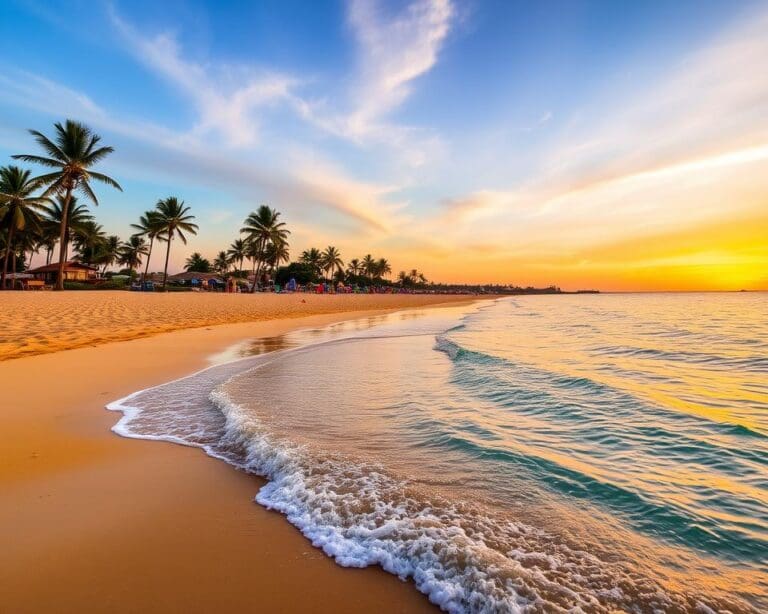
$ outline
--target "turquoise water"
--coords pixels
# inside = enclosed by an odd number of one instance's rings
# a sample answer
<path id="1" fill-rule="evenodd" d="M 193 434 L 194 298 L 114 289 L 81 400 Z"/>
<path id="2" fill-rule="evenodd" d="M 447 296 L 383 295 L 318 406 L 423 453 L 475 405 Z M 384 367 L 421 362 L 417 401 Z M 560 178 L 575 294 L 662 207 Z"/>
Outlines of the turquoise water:
<path id="1" fill-rule="evenodd" d="M 238 356 L 267 351 L 140 394 L 119 406 L 133 408 L 118 427 L 123 434 L 171 439 L 204 447 L 212 454 L 270 479 L 255 500 L 286 515 L 310 540 L 344 566 L 378 565 L 413 582 L 434 602 L 449 611 L 719 611 L 759 611 L 768 609 L 768 301 L 765 294 L 521 296 L 467 307 L 403 312 L 234 348 Z"/>

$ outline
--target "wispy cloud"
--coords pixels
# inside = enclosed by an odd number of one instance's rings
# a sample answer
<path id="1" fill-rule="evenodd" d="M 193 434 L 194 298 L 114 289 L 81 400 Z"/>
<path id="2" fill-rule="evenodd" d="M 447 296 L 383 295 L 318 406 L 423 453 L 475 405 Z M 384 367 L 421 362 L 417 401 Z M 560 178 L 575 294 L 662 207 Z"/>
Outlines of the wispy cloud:
<path id="1" fill-rule="evenodd" d="M 346 123 L 346 128 L 351 135 L 363 138 L 379 131 L 382 118 L 405 101 L 411 90 L 412 83 L 435 66 L 441 48 L 449 31 L 454 10 L 449 0 L 418 0 L 409 5 L 402 13 L 389 18 L 383 15 L 382 6 L 370 0 L 355 0 L 350 4 L 349 19 L 360 48 L 360 74 L 354 92 L 354 109 Z"/>
<path id="2" fill-rule="evenodd" d="M 762 11 L 727 31 L 653 81 L 644 82 L 641 89 L 579 111 L 582 116 L 599 116 L 600 120 L 573 126 L 548 148 L 539 169 L 520 184 L 495 188 L 483 186 L 466 194 L 445 199 L 437 220 L 449 233 L 460 222 L 475 222 L 484 233 L 495 235 L 502 224 L 510 238 L 562 246 L 614 240 L 642 233 L 661 231 L 722 216 L 724 209 L 734 213 L 760 207 L 758 195 L 768 190 L 768 72 L 754 70 L 768 55 L 768 11 Z"/>
<path id="3" fill-rule="evenodd" d="M 128 169 L 133 175 L 157 179 L 170 176 L 205 187 L 215 186 L 250 200 L 257 194 L 281 204 L 281 208 L 298 214 L 314 207 L 335 211 L 353 222 L 359 230 L 380 234 L 392 231 L 395 218 L 393 214 L 400 205 L 385 200 L 396 187 L 361 181 L 352 177 L 343 169 L 317 155 L 309 156 L 283 151 L 282 166 L 269 165 L 255 157 L 246 157 L 215 147 L 158 125 L 110 113 L 87 95 L 40 76 L 25 72 L 0 72 L 0 100 L 41 112 L 58 119 L 65 115 L 85 121 L 98 130 L 122 137 L 114 162 Z"/>
<path id="4" fill-rule="evenodd" d="M 396 122 L 390 117 L 409 97 L 417 80 L 428 72 L 436 65 L 440 51 L 446 41 L 455 17 L 455 10 L 450 0 L 416 0 L 394 15 L 386 12 L 384 6 L 375 0 L 352 0 L 349 5 L 348 22 L 357 45 L 357 59 L 351 86 L 341 99 L 334 99 L 332 106 L 326 98 L 319 101 L 294 99 L 295 107 L 302 117 L 326 132 L 361 145 L 370 144 L 391 146 L 410 166 L 419 166 L 440 146 L 438 137 L 422 129 Z"/>
<path id="5" fill-rule="evenodd" d="M 213 133 L 220 133 L 229 145 L 240 146 L 253 144 L 257 141 L 259 123 L 256 113 L 262 107 L 280 101 L 288 101 L 292 96 L 291 90 L 298 83 L 295 78 L 284 74 L 242 66 L 207 66 L 184 59 L 178 42 L 172 33 L 165 32 L 149 37 L 142 35 L 110 6 L 109 13 L 113 25 L 127 45 L 130 52 L 149 68 L 167 79 L 193 101 L 199 115 L 199 119 L 192 132 L 195 137 Z"/>

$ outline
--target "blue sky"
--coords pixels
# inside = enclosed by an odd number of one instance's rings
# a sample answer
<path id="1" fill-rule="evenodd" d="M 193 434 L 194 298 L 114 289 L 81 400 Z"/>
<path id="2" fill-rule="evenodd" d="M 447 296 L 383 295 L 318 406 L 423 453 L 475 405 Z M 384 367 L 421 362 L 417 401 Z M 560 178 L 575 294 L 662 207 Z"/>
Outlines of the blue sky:
<path id="1" fill-rule="evenodd" d="M 756 217 L 767 191 L 768 71 L 757 69 L 768 53 L 768 8 L 761 2 L 686 1 L 610 2 L 463 2 L 444 0 L 317 2 L 49 2 L 6 0 L 0 7 L 0 161 L 35 148 L 24 129 L 50 130 L 52 123 L 70 116 L 90 124 L 117 152 L 102 167 L 122 182 L 123 194 L 101 188 L 98 218 L 108 231 L 127 237 L 130 223 L 159 198 L 176 194 L 192 206 L 202 228 L 199 236 L 173 256 L 177 268 L 192 249 L 211 256 L 234 240 L 244 215 L 263 202 L 278 208 L 293 231 L 293 254 L 311 245 L 338 245 L 347 259 L 369 252 L 389 257 L 396 269 L 418 267 L 434 279 L 531 283 L 603 283 L 624 288 L 620 273 L 592 254 L 612 247 L 629 268 L 653 265 L 619 246 L 723 220 Z M 754 254 L 740 255 L 743 266 L 755 267 Z"/>

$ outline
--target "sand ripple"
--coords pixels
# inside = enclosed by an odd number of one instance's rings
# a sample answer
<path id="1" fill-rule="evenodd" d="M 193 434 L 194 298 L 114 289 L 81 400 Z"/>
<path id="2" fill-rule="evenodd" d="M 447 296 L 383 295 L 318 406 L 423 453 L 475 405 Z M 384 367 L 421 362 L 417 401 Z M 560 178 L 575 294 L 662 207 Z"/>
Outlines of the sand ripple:
<path id="1" fill-rule="evenodd" d="M 175 330 L 215 325 L 353 311 L 407 308 L 437 303 L 466 300 L 468 297 L 415 295 L 316 295 L 298 294 L 288 295 L 258 294 L 158 293 L 150 294 L 121 291 L 72 291 L 68 292 L 0 292 L 0 361 L 25 356 L 142 337 Z"/>

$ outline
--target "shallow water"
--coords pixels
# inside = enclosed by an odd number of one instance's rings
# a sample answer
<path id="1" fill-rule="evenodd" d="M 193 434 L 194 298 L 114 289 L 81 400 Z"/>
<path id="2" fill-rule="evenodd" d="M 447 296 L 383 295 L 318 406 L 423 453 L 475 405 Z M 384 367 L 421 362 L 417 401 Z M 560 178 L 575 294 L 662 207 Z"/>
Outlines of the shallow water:
<path id="1" fill-rule="evenodd" d="M 339 564 L 350 566 L 378 565 L 415 583 L 430 599 L 448 611 L 719 611 L 761 611 L 768 607 L 768 296 L 764 294 L 686 294 L 682 295 L 604 295 L 517 297 L 474 306 L 404 312 L 349 322 L 272 339 L 244 342 L 216 359 L 217 365 L 196 375 L 137 394 L 113 406 L 127 413 L 115 429 L 123 435 L 163 439 L 202 446 L 211 454 L 270 479 L 255 500 L 282 513 Z"/>

